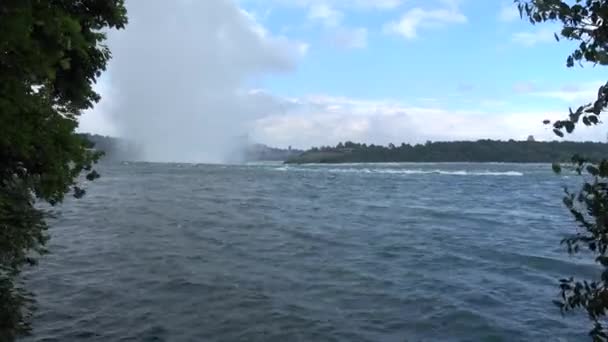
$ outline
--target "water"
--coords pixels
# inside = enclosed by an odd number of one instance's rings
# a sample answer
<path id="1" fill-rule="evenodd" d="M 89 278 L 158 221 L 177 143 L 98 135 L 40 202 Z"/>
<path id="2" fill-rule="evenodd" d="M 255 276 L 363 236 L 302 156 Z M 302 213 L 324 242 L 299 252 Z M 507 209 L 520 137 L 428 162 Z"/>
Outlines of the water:
<path id="1" fill-rule="evenodd" d="M 51 253 L 27 277 L 28 286 L 36 292 L 39 306 L 34 323 L 34 336 L 25 341 L 500 341 L 560 340 L 574 342 L 585 338 L 589 327 L 584 315 L 562 317 L 550 301 L 557 299 L 557 278 L 572 275 L 595 277 L 598 270 L 583 258 L 568 257 L 558 240 L 575 228 L 561 203 L 562 184 L 576 183 L 576 177 L 553 176 L 548 165 L 476 164 L 390 164 L 285 166 L 278 164 L 227 166 L 134 163 L 106 165 L 101 168 L 102 178 L 92 185 L 86 198 L 67 202 L 52 225 Z"/>

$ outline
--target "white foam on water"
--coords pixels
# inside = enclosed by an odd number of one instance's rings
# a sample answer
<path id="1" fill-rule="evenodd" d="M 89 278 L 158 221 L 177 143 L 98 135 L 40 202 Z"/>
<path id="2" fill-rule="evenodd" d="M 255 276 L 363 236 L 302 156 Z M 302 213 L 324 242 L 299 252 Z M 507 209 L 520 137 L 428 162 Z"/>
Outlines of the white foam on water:
<path id="1" fill-rule="evenodd" d="M 524 174 L 518 171 L 490 171 L 486 170 L 480 171 L 454 170 L 445 170 L 435 169 L 431 170 L 413 169 L 381 169 L 359 168 L 307 168 L 283 166 L 278 168 L 273 168 L 273 170 L 280 171 L 309 172 L 347 173 L 362 173 L 369 174 L 373 173 L 378 174 L 392 174 L 415 175 L 435 174 L 440 175 L 469 176 L 523 176 Z"/>

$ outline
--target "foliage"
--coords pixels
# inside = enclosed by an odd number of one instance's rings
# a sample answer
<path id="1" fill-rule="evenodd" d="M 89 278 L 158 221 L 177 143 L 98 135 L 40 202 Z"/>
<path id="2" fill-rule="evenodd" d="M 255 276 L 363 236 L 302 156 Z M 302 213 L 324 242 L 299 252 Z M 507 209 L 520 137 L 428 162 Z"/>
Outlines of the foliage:
<path id="1" fill-rule="evenodd" d="M 42 201 L 54 205 L 62 201 L 65 195 L 71 191 L 77 198 L 85 194 L 79 185 L 78 176 L 84 171 L 89 181 L 99 177 L 92 167 L 101 154 L 91 150 L 84 139 L 75 133 L 78 117 L 83 110 L 91 107 L 101 98 L 93 91 L 93 84 L 105 68 L 111 52 L 103 44 L 106 37 L 102 30 L 109 28 L 123 28 L 126 23 L 126 11 L 122 0 L 1 0 L 0 5 L 0 340 L 10 341 L 20 334 L 29 332 L 30 295 L 18 284 L 19 274 L 24 265 L 35 263 L 35 257 L 45 251 L 44 246 L 48 238 L 45 217 L 37 202 Z"/>
<path id="2" fill-rule="evenodd" d="M 429 142 L 423 145 L 414 145 L 402 144 L 398 146 L 391 144 L 387 147 L 382 146 L 361 144 L 350 142 L 340 143 L 335 147 L 328 147 L 314 148 L 286 161 L 289 163 L 337 163 L 360 162 L 541 162 L 568 161 L 573 154 L 586 153 L 597 160 L 603 158 L 608 152 L 608 144 L 592 142 L 561 142 L 507 141 L 480 140 L 476 141 Z"/>
<path id="3" fill-rule="evenodd" d="M 572 160 L 577 173 L 582 176 L 584 182 L 581 189 L 575 193 L 565 188 L 564 203 L 573 216 L 579 228 L 576 234 L 563 240 L 570 253 L 576 253 L 583 248 L 588 250 L 595 256 L 595 260 L 602 268 L 600 279 L 593 281 L 578 281 L 571 278 L 561 280 L 561 300 L 556 303 L 563 312 L 579 309 L 584 309 L 594 324 L 590 334 L 594 341 L 608 341 L 608 332 L 606 328 L 606 310 L 608 310 L 608 162 L 605 157 L 596 162 L 575 155 Z M 595 65 L 608 65 L 608 0 L 577 0 L 568 2 L 557 0 L 515 0 L 521 13 L 533 24 L 549 21 L 558 21 L 562 27 L 561 32 L 555 34 L 556 40 L 565 39 L 575 41 L 578 45 L 567 58 L 566 65 L 571 68 L 576 63 L 589 62 Z M 572 133 L 578 124 L 582 123 L 587 126 L 600 124 L 600 115 L 608 105 L 608 83 L 598 89 L 597 98 L 594 102 L 581 106 L 574 111 L 571 108 L 567 118 L 552 123 L 555 134 L 561 137 L 566 133 Z M 558 172 L 562 169 L 556 165 L 554 169 Z M 552 124 L 548 120 L 544 124 Z"/>

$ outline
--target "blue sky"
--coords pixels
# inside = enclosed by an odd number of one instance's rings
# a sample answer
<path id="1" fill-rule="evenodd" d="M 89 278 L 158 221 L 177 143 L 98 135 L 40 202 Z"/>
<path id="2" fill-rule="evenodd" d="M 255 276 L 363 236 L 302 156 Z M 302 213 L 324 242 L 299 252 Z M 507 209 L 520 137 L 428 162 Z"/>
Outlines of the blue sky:
<path id="1" fill-rule="evenodd" d="M 269 78 L 260 85 L 277 94 L 288 96 L 298 96 L 304 93 L 321 93 L 339 96 L 374 99 L 391 99 L 415 103 L 433 98 L 440 102 L 469 106 L 458 99 L 479 102 L 506 102 L 505 107 L 529 110 L 533 108 L 560 109 L 565 105 L 548 96 L 540 96 L 545 92 L 568 92 L 602 80 L 600 70 L 589 67 L 569 70 L 565 68 L 565 59 L 572 46 L 569 42 L 557 43 L 552 36 L 557 27 L 550 24 L 535 27 L 520 19 L 515 6 L 509 1 L 479 1 L 475 0 L 445 1 L 432 0 L 422 1 L 409 0 L 388 2 L 385 7 L 374 7 L 374 1 L 360 1 L 358 6 L 352 1 L 267 1 L 243 0 L 242 6 L 270 31 L 309 44 L 308 52 L 293 73 Z M 411 28 L 407 31 L 391 28 L 391 23 L 400 23 Z M 335 41 L 343 34 L 344 38 L 342 44 Z M 573 95 L 563 95 L 565 101 Z"/>
<path id="2" fill-rule="evenodd" d="M 251 95 L 240 107 L 252 113 L 244 126 L 252 139 L 273 145 L 306 147 L 352 140 L 378 143 L 487 138 L 504 139 L 524 139 L 531 133 L 539 139 L 555 139 L 548 128 L 542 125 L 542 120 L 564 118 L 568 108 L 591 101 L 599 85 L 606 81 L 606 69 L 589 66 L 566 69 L 565 60 L 574 45 L 566 41 L 556 42 L 552 34 L 559 28 L 551 23 L 535 26 L 519 18 L 515 5 L 509 0 L 215 0 L 203 4 L 190 0 L 181 0 L 176 3 L 179 30 L 192 18 L 193 43 L 207 46 L 214 54 L 184 49 L 181 56 L 193 53 L 200 62 L 201 77 L 209 79 L 207 68 L 242 64 L 248 57 L 251 61 L 245 70 L 239 67 L 238 84 L 231 84 L 234 91 Z M 579 140 L 605 140 L 606 131 L 600 128 L 580 130 L 570 138 Z M 108 95 L 94 114 L 98 117 L 116 117 L 113 106 L 118 101 Z M 89 130 L 112 125 L 93 118 L 93 112 L 83 118 L 83 129 Z M 132 49 L 142 40 L 135 35 L 137 28 L 128 27 L 123 38 Z M 130 52 L 111 40 L 110 45 L 119 64 Z M 131 27 L 150 13 L 134 7 L 130 11 Z M 102 96 L 124 85 L 107 81 L 101 81 Z M 214 22 L 216 16 L 223 16 L 215 25 L 197 26 L 199 22 Z M 224 50 L 232 42 L 238 42 L 240 49 Z M 167 35 L 167 42 L 184 34 L 176 31 L 174 36 Z M 117 75 L 111 64 L 107 80 Z M 220 54 L 225 63 L 211 63 Z M 213 81 L 223 83 L 221 76 L 214 75 Z M 215 39 L 219 33 L 226 42 Z"/>

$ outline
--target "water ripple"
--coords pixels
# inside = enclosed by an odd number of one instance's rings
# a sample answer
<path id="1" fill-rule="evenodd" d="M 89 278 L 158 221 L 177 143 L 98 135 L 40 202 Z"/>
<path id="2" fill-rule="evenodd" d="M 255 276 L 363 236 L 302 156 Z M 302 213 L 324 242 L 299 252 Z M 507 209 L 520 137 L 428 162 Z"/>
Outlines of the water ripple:
<path id="1" fill-rule="evenodd" d="M 37 295 L 39 307 L 34 323 L 35 335 L 23 341 L 422 341 L 516 341 L 545 340 L 547 335 L 575 342 L 586 336 L 584 317 L 562 318 L 551 302 L 557 295 L 556 278 L 569 275 L 594 277 L 598 270 L 583 259 L 569 258 L 558 244 L 562 236 L 573 228 L 560 203 L 561 187 L 568 179 L 553 176 L 548 165 L 472 164 L 415 164 L 282 166 L 274 164 L 234 166 L 130 163 L 102 167 L 102 178 L 92 186 L 87 197 L 78 201 L 68 200 L 52 223 L 51 254 L 43 259 L 40 266 L 27 274 L 27 282 Z"/>

